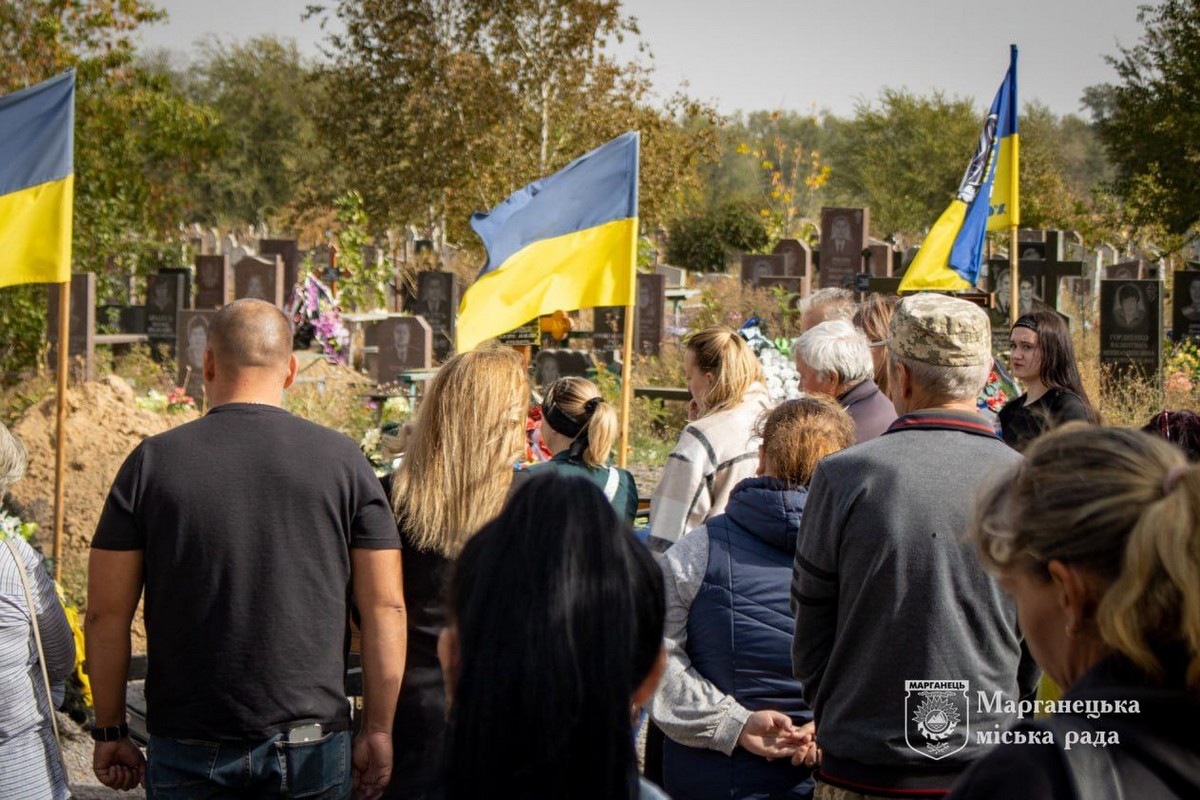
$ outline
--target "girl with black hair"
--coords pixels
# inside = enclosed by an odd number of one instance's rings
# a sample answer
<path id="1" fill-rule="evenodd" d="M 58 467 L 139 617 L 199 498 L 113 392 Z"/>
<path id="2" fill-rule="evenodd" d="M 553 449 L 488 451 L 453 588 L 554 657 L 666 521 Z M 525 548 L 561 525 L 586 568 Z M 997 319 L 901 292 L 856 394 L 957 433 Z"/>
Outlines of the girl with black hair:
<path id="1" fill-rule="evenodd" d="M 633 523 L 637 512 L 638 494 L 634 478 L 628 470 L 607 464 L 618 433 L 618 418 L 616 408 L 604 400 L 595 384 L 581 377 L 565 377 L 557 380 L 549 387 L 542 405 L 540 434 L 554 456 L 550 461 L 530 468 L 533 474 L 550 471 L 587 477 L 597 484 L 620 515 L 629 523 Z"/>
<path id="2" fill-rule="evenodd" d="M 1026 393 L 1008 402 L 998 414 L 1004 441 L 1018 451 L 1023 451 L 1034 439 L 1051 429 L 1071 421 L 1099 423 L 1099 414 L 1088 398 L 1079 375 L 1069 331 L 1063 319 L 1054 311 L 1038 310 L 1020 317 L 1011 330 L 1011 359 L 1013 375 L 1025 385 Z"/>
<path id="3" fill-rule="evenodd" d="M 556 800 L 663 800 L 665 795 L 638 777 L 632 727 L 633 711 L 652 696 L 664 668 L 663 633 L 665 606 L 662 573 L 648 552 L 621 521 L 596 485 L 587 478 L 545 474 L 534 476 L 514 494 L 501 513 L 466 544 L 453 573 L 447 605 L 449 620 L 438 645 L 450 711 L 443 790 L 445 800 L 512 798 Z"/>

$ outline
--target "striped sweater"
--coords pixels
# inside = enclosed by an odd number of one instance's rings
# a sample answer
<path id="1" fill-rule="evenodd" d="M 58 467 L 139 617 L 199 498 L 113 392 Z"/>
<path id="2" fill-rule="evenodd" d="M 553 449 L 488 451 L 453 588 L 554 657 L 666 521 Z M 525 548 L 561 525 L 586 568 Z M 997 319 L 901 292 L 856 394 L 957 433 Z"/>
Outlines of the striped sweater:
<path id="1" fill-rule="evenodd" d="M 676 446 L 669 456 L 660 481 L 653 495 L 650 512 L 650 536 L 668 545 L 676 541 L 710 517 L 723 512 L 731 492 L 740 481 L 755 474 L 758 464 L 759 441 L 754 432 L 758 419 L 771 406 L 765 387 L 757 384 L 747 392 L 742 403 L 730 409 L 713 413 L 691 423 L 684 430 Z"/>

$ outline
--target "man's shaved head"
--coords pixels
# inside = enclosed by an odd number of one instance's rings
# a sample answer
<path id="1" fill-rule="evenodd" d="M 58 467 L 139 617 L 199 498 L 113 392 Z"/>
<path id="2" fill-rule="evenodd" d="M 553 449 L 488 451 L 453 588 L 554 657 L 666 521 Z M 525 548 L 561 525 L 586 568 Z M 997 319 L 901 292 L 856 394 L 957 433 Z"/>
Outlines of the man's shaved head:
<path id="1" fill-rule="evenodd" d="M 286 367 L 292 351 L 292 333 L 287 319 L 283 313 L 272 304 L 257 299 L 243 298 L 221 308 L 214 317 L 209 329 L 209 344 L 218 365 L 229 369 Z"/>

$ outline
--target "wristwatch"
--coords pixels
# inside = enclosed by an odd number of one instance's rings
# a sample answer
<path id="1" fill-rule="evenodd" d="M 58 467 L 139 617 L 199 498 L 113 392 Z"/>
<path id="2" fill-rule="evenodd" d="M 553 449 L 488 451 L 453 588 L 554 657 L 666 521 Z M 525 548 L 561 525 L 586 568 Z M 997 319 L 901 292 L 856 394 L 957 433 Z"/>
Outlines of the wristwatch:
<path id="1" fill-rule="evenodd" d="M 123 723 L 118 726 L 98 727 L 91 727 L 90 734 L 93 739 L 98 742 L 104 742 L 115 741 L 127 737 L 129 733 L 129 728 L 127 723 Z"/>

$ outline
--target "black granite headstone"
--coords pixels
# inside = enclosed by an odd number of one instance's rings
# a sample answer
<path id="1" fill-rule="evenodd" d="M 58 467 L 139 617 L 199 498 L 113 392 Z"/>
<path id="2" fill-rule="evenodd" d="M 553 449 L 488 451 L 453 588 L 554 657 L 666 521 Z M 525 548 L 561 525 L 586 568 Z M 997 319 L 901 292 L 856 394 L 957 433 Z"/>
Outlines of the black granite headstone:
<path id="1" fill-rule="evenodd" d="M 150 340 L 153 353 L 157 359 L 162 360 L 172 357 L 175 350 L 177 339 L 179 313 L 183 308 L 184 277 L 176 273 L 159 273 L 149 276 L 147 286 L 146 321 L 146 333 Z"/>
<path id="2" fill-rule="evenodd" d="M 637 279 L 636 334 L 636 347 L 638 352 L 644 355 L 656 356 L 660 354 L 665 325 L 665 280 L 663 275 L 638 274 Z"/>
<path id="3" fill-rule="evenodd" d="M 178 377 L 177 384 L 185 389 L 186 393 L 196 399 L 199 406 L 203 388 L 203 355 L 208 343 L 208 330 L 216 311 L 212 310 L 180 310 L 178 318 L 177 340 L 179 344 L 176 350 Z"/>
<path id="4" fill-rule="evenodd" d="M 367 357 L 367 368 L 373 379 L 380 383 L 395 382 L 399 373 L 410 370 L 427 369 L 432 366 L 432 328 L 424 318 L 411 316 L 389 316 L 388 319 L 371 323 L 366 327 L 365 336 L 366 344 L 377 348 L 377 352 Z"/>
<path id="5" fill-rule="evenodd" d="M 217 309 L 228 303 L 228 288 L 231 283 L 229 279 L 229 257 L 225 255 L 200 255 L 195 257 L 195 264 L 197 280 L 197 289 L 195 307 L 199 310 Z"/>
<path id="6" fill-rule="evenodd" d="M 68 356 L 76 360 L 70 372 L 78 380 L 90 380 L 94 377 L 96 308 L 95 303 L 96 289 L 94 273 L 72 273 L 69 295 L 69 307 Z M 50 354 L 50 364 L 52 369 L 57 366 L 57 353 L 59 314 L 59 285 L 53 284 L 48 287 L 47 337 L 51 345 Z"/>
<path id="7" fill-rule="evenodd" d="M 415 313 L 425 318 L 433 332 L 433 350 L 436 360 L 440 362 L 445 360 L 453 354 L 455 341 L 455 324 L 458 301 L 456 279 L 455 273 L 443 271 L 425 271 L 418 274 L 417 298 L 414 307 Z"/>
<path id="8" fill-rule="evenodd" d="M 822 209 L 821 222 L 820 284 L 822 288 L 832 288 L 853 287 L 854 276 L 864 271 L 862 251 L 868 242 L 869 220 L 869 208 L 834 208 L 826 207 Z"/>
<path id="9" fill-rule="evenodd" d="M 1115 374 L 1121 376 L 1136 374 L 1152 378 L 1157 376 L 1161 365 L 1162 313 L 1161 283 L 1151 280 L 1132 280 L 1128 281 L 1101 281 L 1100 336 L 1100 357 L 1102 365 L 1112 365 Z"/>
<path id="10" fill-rule="evenodd" d="M 626 308 L 621 306 L 609 306 L 593 308 L 593 349 L 598 352 L 612 353 L 623 349 L 623 338 Z"/>

